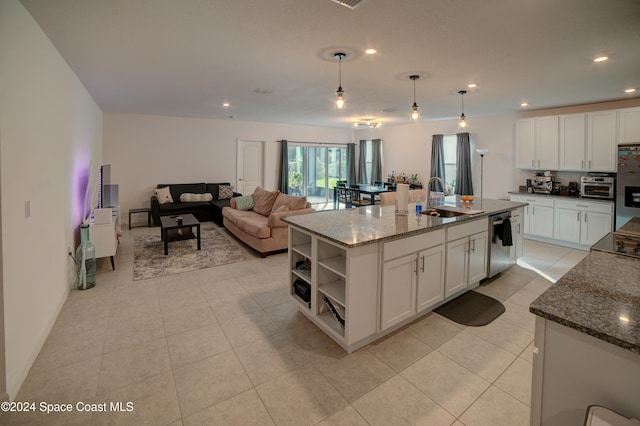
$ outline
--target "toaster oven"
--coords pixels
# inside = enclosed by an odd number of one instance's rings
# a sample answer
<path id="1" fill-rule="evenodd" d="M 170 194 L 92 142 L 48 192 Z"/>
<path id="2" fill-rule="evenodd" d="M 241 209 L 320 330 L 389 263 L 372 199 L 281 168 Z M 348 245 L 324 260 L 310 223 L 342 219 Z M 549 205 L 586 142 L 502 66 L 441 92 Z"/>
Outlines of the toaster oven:
<path id="1" fill-rule="evenodd" d="M 611 177 L 583 176 L 581 179 L 581 193 L 582 197 L 591 198 L 609 199 L 613 200 L 615 192 L 615 179 Z"/>

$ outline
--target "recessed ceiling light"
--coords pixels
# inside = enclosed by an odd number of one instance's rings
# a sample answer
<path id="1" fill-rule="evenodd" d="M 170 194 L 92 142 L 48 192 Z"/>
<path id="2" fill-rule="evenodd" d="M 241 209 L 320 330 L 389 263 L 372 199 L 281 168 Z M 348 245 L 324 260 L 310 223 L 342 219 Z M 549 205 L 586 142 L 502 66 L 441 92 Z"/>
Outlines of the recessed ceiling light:
<path id="1" fill-rule="evenodd" d="M 519 105 L 522 107 L 527 107 L 529 105 L 528 102 L 523 102 Z"/>
<path id="2" fill-rule="evenodd" d="M 226 102 L 225 102 L 221 105 L 224 107 L 229 107 L 230 105 L 230 103 Z"/>
<path id="3" fill-rule="evenodd" d="M 632 93 L 636 92 L 637 89 L 635 88 L 627 88 L 629 89 L 625 89 L 624 92 L 627 93 Z"/>
<path id="4" fill-rule="evenodd" d="M 369 55 L 373 55 L 373 54 L 377 53 L 377 50 L 373 48 L 369 48 L 365 50 L 365 53 Z"/>
<path id="5" fill-rule="evenodd" d="M 608 60 L 609 58 L 606 56 L 601 56 L 597 57 L 592 61 L 597 62 L 603 62 Z"/>
<path id="6" fill-rule="evenodd" d="M 468 83 L 468 88 L 476 88 L 477 86 L 478 85 L 474 83 L 470 83 L 469 85 Z"/>

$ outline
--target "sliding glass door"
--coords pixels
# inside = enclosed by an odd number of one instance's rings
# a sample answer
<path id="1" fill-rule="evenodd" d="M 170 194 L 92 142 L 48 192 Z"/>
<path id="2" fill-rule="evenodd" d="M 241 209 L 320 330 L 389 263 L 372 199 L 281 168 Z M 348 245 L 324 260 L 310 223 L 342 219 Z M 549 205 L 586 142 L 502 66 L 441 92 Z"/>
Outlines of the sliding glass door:
<path id="1" fill-rule="evenodd" d="M 309 202 L 313 204 L 323 204 L 333 202 L 333 190 L 337 180 L 346 180 L 347 168 L 347 146 L 331 146 L 307 144 L 296 144 L 289 142 L 289 184 L 288 191 L 290 195 L 306 196 Z"/>

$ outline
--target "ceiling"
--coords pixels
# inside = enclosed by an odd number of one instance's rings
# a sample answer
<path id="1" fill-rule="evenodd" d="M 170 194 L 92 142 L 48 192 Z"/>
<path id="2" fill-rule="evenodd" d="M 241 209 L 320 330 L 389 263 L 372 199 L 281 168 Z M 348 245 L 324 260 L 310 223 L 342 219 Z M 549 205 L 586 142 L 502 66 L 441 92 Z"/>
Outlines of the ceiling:
<path id="1" fill-rule="evenodd" d="M 467 117 L 520 111 L 520 102 L 528 101 L 530 110 L 630 98 L 640 93 L 625 94 L 623 89 L 640 86 L 640 0 L 365 0 L 353 9 L 327 0 L 21 0 L 104 112 L 130 113 L 343 127 L 352 126 L 354 121 L 375 117 L 385 124 L 408 123 L 413 96 L 412 73 L 422 76 L 416 83 L 416 100 L 425 121 L 453 118 L 461 114 L 460 90 L 465 89 L 464 110 Z M 342 84 L 347 104 L 344 110 L 335 108 L 339 66 L 334 54 L 339 51 L 348 54 L 342 62 Z M 594 64 L 593 59 L 601 54 L 609 57 L 609 61 Z M 365 55 L 366 48 L 378 49 L 375 55 Z M 477 83 L 477 89 L 466 89 L 468 83 Z"/>

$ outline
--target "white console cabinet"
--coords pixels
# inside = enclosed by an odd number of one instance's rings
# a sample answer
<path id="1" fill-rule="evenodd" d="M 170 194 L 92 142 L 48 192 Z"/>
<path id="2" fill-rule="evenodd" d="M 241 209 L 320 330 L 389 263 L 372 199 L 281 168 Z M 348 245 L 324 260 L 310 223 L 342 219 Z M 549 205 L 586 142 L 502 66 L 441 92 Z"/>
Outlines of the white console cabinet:
<path id="1" fill-rule="evenodd" d="M 111 259 L 112 268 L 115 269 L 114 257 L 117 251 L 118 246 L 119 216 L 116 211 L 113 213 L 111 223 L 102 224 L 90 223 L 89 232 L 89 239 L 95 248 L 96 258 L 110 257 Z"/>

